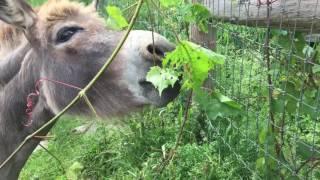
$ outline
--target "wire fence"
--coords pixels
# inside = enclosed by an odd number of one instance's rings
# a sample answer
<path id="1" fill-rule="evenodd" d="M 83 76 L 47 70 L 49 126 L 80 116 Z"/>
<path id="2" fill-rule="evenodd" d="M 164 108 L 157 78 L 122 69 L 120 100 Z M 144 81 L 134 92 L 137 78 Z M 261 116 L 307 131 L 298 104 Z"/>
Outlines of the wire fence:
<path id="1" fill-rule="evenodd" d="M 320 153 L 319 149 L 320 145 L 319 110 L 320 92 L 317 80 L 319 77 L 317 69 L 319 65 L 319 59 L 316 52 L 318 42 L 311 39 L 317 31 L 318 8 L 319 4 L 317 0 L 313 1 L 293 1 L 289 0 L 269 1 L 245 1 L 210 0 L 201 2 L 213 12 L 216 17 L 210 25 L 217 33 L 217 51 L 228 57 L 227 63 L 216 70 L 212 78 L 219 90 L 232 97 L 242 104 L 246 112 L 241 122 L 237 124 L 233 122 L 235 119 L 226 118 L 240 137 L 246 142 L 257 148 L 251 153 L 256 156 L 255 166 L 249 161 L 244 160 L 247 169 L 252 171 L 260 169 L 265 172 L 259 175 L 264 178 L 273 173 L 277 177 L 284 179 L 290 177 L 295 177 L 301 179 L 311 179 L 317 177 L 319 172 L 314 170 L 319 168 Z M 221 136 L 223 143 L 229 146 L 239 156 L 243 156 L 243 152 L 238 150 L 236 145 L 228 145 L 225 138 Z M 225 130 L 216 127 L 218 133 Z M 306 8 L 306 4 L 311 5 Z"/>

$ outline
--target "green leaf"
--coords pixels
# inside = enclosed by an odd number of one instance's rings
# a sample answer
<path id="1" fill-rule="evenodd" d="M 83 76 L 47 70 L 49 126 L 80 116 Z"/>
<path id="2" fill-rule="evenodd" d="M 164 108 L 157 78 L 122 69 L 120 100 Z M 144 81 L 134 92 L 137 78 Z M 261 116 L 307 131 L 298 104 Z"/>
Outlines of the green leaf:
<path id="1" fill-rule="evenodd" d="M 121 11 L 118 7 L 114 6 L 107 6 L 106 9 L 106 11 L 109 16 L 107 20 L 107 26 L 113 29 L 120 30 L 126 28 L 128 26 L 128 22 L 126 20 L 123 16 Z"/>
<path id="2" fill-rule="evenodd" d="M 259 169 L 263 169 L 264 166 L 265 168 L 265 158 L 264 157 L 260 157 L 260 158 L 256 160 L 256 168 Z"/>
<path id="3" fill-rule="evenodd" d="M 314 65 L 312 68 L 312 72 L 315 73 L 319 73 L 320 71 L 320 65 Z"/>
<path id="4" fill-rule="evenodd" d="M 311 57 L 314 55 L 315 51 L 311 46 L 307 45 L 305 45 L 305 47 L 303 49 L 303 54 L 308 57 L 310 58 Z"/>
<path id="5" fill-rule="evenodd" d="M 160 67 L 156 66 L 155 66 L 151 68 L 146 77 L 146 80 L 150 82 L 158 89 L 160 95 L 160 97 L 162 93 L 164 89 L 165 89 L 171 85 L 173 87 L 176 82 L 178 79 L 178 77 L 175 72 L 169 69 L 161 69 Z"/>
<path id="6" fill-rule="evenodd" d="M 84 168 L 82 164 L 78 162 L 74 162 L 68 169 L 66 173 L 67 178 L 70 179 L 74 180 L 80 178 L 78 177 L 80 174 L 82 169 Z"/>
<path id="7" fill-rule="evenodd" d="M 205 55 L 211 62 L 212 60 L 214 64 L 220 64 L 220 65 L 224 64 L 225 60 L 225 56 L 222 55 L 214 52 L 215 51 L 210 50 L 199 45 L 189 41 L 185 41 L 184 43 L 189 46 L 190 46 L 192 50 L 193 49 L 197 51 L 201 54 Z"/>
<path id="8" fill-rule="evenodd" d="M 241 109 L 240 105 L 228 97 L 223 95 L 220 93 L 215 93 L 216 97 L 220 100 L 220 102 L 224 103 L 236 109 L 240 109 L 239 110 Z"/>
<path id="9" fill-rule="evenodd" d="M 179 72 L 183 75 L 184 82 L 187 82 L 187 84 L 184 83 L 183 87 L 198 89 L 200 88 L 204 81 L 208 76 L 209 71 L 213 69 L 215 64 L 223 64 L 225 57 L 210 50 L 188 41 L 183 41 L 179 43 L 175 50 L 167 54 L 163 61 L 163 66 L 169 68 L 174 69 L 178 71 L 183 69 L 183 72 Z"/>
<path id="10" fill-rule="evenodd" d="M 260 144 L 264 144 L 266 140 L 268 134 L 268 130 L 269 129 L 265 128 L 261 130 L 259 134 L 259 142 Z"/>
<path id="11" fill-rule="evenodd" d="M 168 7 L 177 6 L 181 4 L 182 0 L 160 0 L 161 7 L 162 6 L 167 8 Z"/>
<path id="12" fill-rule="evenodd" d="M 195 99 L 199 104 L 201 108 L 202 109 L 206 112 L 209 118 L 215 119 L 219 117 L 226 117 L 233 116 L 241 114 L 242 110 L 238 108 L 241 107 L 235 102 L 223 95 L 218 93 L 209 94 L 205 92 L 201 91 L 197 91 L 195 95 Z"/>

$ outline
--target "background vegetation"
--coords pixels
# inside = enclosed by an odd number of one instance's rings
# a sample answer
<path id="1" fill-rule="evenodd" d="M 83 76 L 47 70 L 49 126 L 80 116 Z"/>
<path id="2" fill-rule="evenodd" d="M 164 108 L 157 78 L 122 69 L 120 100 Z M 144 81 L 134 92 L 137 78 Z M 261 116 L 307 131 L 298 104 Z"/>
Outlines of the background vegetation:
<path id="1" fill-rule="evenodd" d="M 81 117 L 64 116 L 50 133 L 55 137 L 48 144 L 49 153 L 42 149 L 35 151 L 21 174 L 21 179 L 313 179 L 320 178 L 320 152 L 319 101 L 320 97 L 319 86 L 319 50 L 317 44 L 306 42 L 302 33 L 275 29 L 270 32 L 265 28 L 250 28 L 224 23 L 208 17 L 207 11 L 200 6 L 193 6 L 188 2 L 163 0 L 157 1 L 148 0 L 143 7 L 135 28 L 153 30 L 159 32 L 178 44 L 188 39 L 190 22 L 196 24 L 204 32 L 213 27 L 217 30 L 217 52 L 225 56 L 223 64 L 216 62 L 222 58 L 215 53 L 211 59 L 214 63 L 209 66 L 193 66 L 193 62 L 185 60 L 181 63 L 177 61 L 167 60 L 162 70 L 172 75 L 182 75 L 184 87 L 180 96 L 166 107 L 161 109 L 148 109 L 128 117 L 99 122 Z M 101 14 L 107 17 L 105 7 L 111 4 L 121 8 L 124 16 L 129 20 L 134 9 L 135 0 L 121 0 L 117 1 L 109 1 L 101 6 Z M 201 90 L 202 78 L 212 68 L 216 67 L 208 80 L 214 84 L 214 89 Z M 74 133 L 74 128 L 87 123 L 94 123 L 85 133 Z M 190 69 L 201 70 L 205 67 L 205 74 L 193 74 L 201 71 L 177 70 L 175 65 L 191 67 Z M 195 53 L 204 63 L 209 53 L 202 49 Z M 172 57 L 184 57 L 183 51 L 177 51 Z M 29 0 L 35 5 L 40 5 L 44 0 Z M 267 32 L 270 37 L 270 42 L 266 48 L 265 43 Z M 266 52 L 269 52 L 270 68 L 266 59 Z M 192 45 L 184 44 L 193 51 Z M 269 76 L 272 81 L 272 87 L 268 81 Z M 174 74 L 168 71 L 174 70 Z"/>

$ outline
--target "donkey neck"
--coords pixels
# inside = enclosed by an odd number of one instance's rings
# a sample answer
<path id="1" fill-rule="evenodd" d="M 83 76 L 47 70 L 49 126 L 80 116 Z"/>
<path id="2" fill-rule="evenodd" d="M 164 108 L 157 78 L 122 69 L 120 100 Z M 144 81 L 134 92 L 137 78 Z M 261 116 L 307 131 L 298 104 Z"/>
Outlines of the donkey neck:
<path id="1" fill-rule="evenodd" d="M 44 99 L 42 96 L 38 97 L 38 101 L 37 101 L 32 114 L 33 123 L 29 127 L 24 126 L 24 122 L 28 120 L 28 116 L 26 113 L 27 96 L 35 90 L 35 82 L 40 78 L 39 76 L 41 68 L 41 65 L 36 63 L 37 62 L 34 54 L 32 50 L 27 53 L 20 70 L 18 74 L 4 87 L 0 93 L 0 164 L 9 156 L 26 137 L 37 129 L 53 116 L 53 115 L 46 107 Z M 33 139 L 28 142 L 0 171 L 0 180 L 5 179 L 17 179 L 23 166 L 39 142 L 39 140 Z M 47 129 L 41 134 L 46 134 L 49 129 Z"/>

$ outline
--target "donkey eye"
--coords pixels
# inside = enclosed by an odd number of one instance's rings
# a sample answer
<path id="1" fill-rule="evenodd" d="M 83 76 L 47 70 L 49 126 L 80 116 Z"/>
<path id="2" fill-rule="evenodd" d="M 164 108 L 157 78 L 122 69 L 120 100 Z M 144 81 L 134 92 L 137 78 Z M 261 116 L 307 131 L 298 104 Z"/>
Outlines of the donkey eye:
<path id="1" fill-rule="evenodd" d="M 71 39 L 71 37 L 79 31 L 83 30 L 83 28 L 79 27 L 65 27 L 61 29 L 60 29 L 57 34 L 56 42 L 58 43 L 62 43 L 66 42 Z"/>

